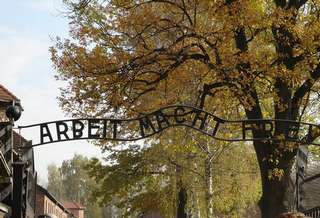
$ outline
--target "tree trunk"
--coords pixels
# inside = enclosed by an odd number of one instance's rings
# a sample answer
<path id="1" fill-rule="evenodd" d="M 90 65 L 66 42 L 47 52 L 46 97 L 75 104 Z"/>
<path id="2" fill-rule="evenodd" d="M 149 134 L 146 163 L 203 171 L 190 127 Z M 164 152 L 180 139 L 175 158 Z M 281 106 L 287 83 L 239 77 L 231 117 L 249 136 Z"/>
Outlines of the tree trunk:
<path id="1" fill-rule="evenodd" d="M 282 180 L 280 181 L 276 179 L 263 179 L 262 184 L 263 182 L 263 194 L 259 202 L 259 206 L 261 211 L 261 217 L 264 218 L 275 218 L 280 214 L 284 212 L 287 212 L 287 208 L 285 204 L 284 203 L 286 200 L 286 196 L 287 186 L 285 182 L 286 178 L 282 178 Z"/>
<path id="2" fill-rule="evenodd" d="M 187 192 L 185 188 L 184 187 L 183 182 L 181 176 L 182 178 L 182 169 L 180 166 L 176 166 L 177 186 L 176 184 L 177 189 L 179 189 L 177 203 L 177 213 L 176 217 L 179 218 L 187 218 L 186 207 L 187 209 Z"/>
<path id="3" fill-rule="evenodd" d="M 270 162 L 266 160 L 272 153 L 268 152 L 261 152 L 261 150 L 265 151 L 269 149 L 256 149 L 260 170 L 261 175 L 262 187 L 262 194 L 261 198 L 259 202 L 259 206 L 261 211 L 261 218 L 276 218 L 280 214 L 288 211 L 287 198 L 288 191 L 290 178 L 290 174 L 294 156 L 292 153 L 283 153 L 283 156 L 279 157 L 279 163 L 276 167 L 279 169 L 283 170 L 284 173 L 282 177 L 269 177 L 270 170 L 274 169 L 275 167 L 274 165 L 270 164 Z M 255 142 L 255 147 L 260 146 L 258 147 L 264 146 L 273 147 L 276 145 L 271 144 Z"/>
<path id="4" fill-rule="evenodd" d="M 209 218 L 213 217 L 212 199 L 213 192 L 212 181 L 211 165 L 211 161 L 207 158 L 205 161 L 205 185 L 206 189 L 205 196 L 206 207 L 207 217 Z"/>
<path id="5" fill-rule="evenodd" d="M 180 187 L 180 189 L 178 195 L 178 203 L 177 214 L 177 218 L 187 218 L 186 208 L 187 200 L 187 196 L 186 189 L 184 187 Z"/>

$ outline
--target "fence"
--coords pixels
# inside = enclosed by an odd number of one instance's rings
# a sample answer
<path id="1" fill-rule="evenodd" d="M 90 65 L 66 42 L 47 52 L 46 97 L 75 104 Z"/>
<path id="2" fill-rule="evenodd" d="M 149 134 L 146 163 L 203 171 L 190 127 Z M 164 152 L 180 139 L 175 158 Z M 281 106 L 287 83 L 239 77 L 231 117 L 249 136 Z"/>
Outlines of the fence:
<path id="1" fill-rule="evenodd" d="M 303 212 L 306 216 L 314 218 L 320 218 L 320 206 L 318 207 L 317 207 L 307 210 Z"/>

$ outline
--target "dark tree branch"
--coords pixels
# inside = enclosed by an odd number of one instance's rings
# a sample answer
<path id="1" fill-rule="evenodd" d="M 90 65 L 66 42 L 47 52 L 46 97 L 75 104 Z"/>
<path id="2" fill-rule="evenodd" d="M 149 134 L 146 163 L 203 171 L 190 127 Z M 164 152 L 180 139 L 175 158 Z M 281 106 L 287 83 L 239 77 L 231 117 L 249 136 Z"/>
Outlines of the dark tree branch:
<path id="1" fill-rule="evenodd" d="M 204 108 L 206 96 L 211 94 L 212 89 L 219 88 L 226 86 L 230 86 L 232 84 L 228 82 L 215 82 L 217 83 L 213 83 L 208 85 L 209 84 L 204 84 L 203 86 L 203 90 L 201 95 L 200 98 L 199 108 L 203 109 Z"/>
<path id="2" fill-rule="evenodd" d="M 310 77 L 312 78 L 309 78 L 297 89 L 293 95 L 291 102 L 292 106 L 292 112 L 294 117 L 297 117 L 299 112 L 300 105 L 303 98 L 311 89 L 315 83 L 316 82 L 317 82 L 320 77 L 320 63 L 316 68 L 311 74 Z"/>
<path id="3" fill-rule="evenodd" d="M 136 8 L 141 6 L 141 5 L 153 3 L 161 3 L 168 4 L 177 8 L 182 11 L 183 14 L 187 17 L 188 21 L 192 27 L 194 24 L 191 17 L 185 7 L 184 7 L 180 5 L 176 2 L 175 1 L 163 0 L 150 0 L 148 1 L 136 4 L 135 5 L 128 8 L 128 9 L 132 8 Z"/>
<path id="4" fill-rule="evenodd" d="M 274 0 L 275 4 L 279 7 L 284 8 L 286 5 L 286 0 Z"/>
<path id="5" fill-rule="evenodd" d="M 297 10 L 301 7 L 306 3 L 307 3 L 308 0 L 289 0 L 288 5 L 287 9 L 288 7 L 288 9 L 293 8 L 297 9 Z"/>

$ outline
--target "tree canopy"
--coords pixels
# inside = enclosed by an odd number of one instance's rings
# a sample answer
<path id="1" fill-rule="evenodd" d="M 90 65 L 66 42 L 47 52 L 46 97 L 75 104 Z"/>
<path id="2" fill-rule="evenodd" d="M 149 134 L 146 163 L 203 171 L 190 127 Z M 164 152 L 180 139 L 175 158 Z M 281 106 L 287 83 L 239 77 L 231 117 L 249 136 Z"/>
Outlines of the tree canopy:
<path id="1" fill-rule="evenodd" d="M 79 203 L 85 207 L 85 211 L 86 217 L 91 218 L 95 218 L 102 217 L 103 208 L 99 208 L 98 204 L 90 198 L 91 194 L 94 190 L 96 186 L 95 180 L 91 179 L 85 169 L 86 166 L 89 162 L 88 158 L 81 155 L 77 155 L 75 154 L 73 158 L 69 160 L 64 160 L 61 166 L 57 166 L 54 164 L 48 165 L 48 185 L 47 190 L 51 193 L 58 199 L 62 201 L 71 201 Z"/>
<path id="2" fill-rule="evenodd" d="M 235 118 L 259 119 L 264 118 L 287 119 L 296 121 L 314 118 L 313 110 L 317 104 L 320 72 L 319 57 L 319 1 L 297 0 L 219 0 L 215 1 L 183 0 L 154 0 L 128 1 L 116 0 L 106 1 L 100 0 L 66 1 L 69 11 L 71 39 L 58 39 L 56 44 L 51 50 L 53 63 L 57 70 L 59 79 L 68 81 L 68 87 L 61 92 L 61 106 L 68 112 L 74 115 L 89 115 L 104 116 L 111 112 L 129 116 L 138 115 L 168 104 L 180 103 L 192 105 L 214 112 L 224 117 Z M 254 141 L 254 145 L 262 181 L 262 194 L 260 202 L 262 217 L 271 218 L 289 209 L 286 203 L 286 191 L 290 177 L 290 172 L 296 153 L 297 144 L 285 143 L 286 127 L 283 123 L 277 123 L 272 135 L 279 140 L 267 141 Z M 254 137 L 266 137 L 266 131 L 258 126 L 251 131 Z M 317 137 L 318 133 L 311 132 L 306 138 L 311 141 Z"/>
<path id="3" fill-rule="evenodd" d="M 234 148 L 226 144 L 217 145 L 203 137 L 188 133 L 182 132 L 169 131 L 157 141 L 148 146 L 134 145 L 114 151 L 109 151 L 106 159 L 109 163 L 104 163 L 97 159 L 93 159 L 87 167 L 89 173 L 99 185 L 94 191 L 94 198 L 102 204 L 109 205 L 113 204 L 119 208 L 123 217 L 136 217 L 144 213 L 155 211 L 160 213 L 164 217 L 176 217 L 177 205 L 179 201 L 178 192 L 182 186 L 187 191 L 187 215 L 194 217 L 212 217 L 216 216 L 243 217 L 250 210 L 254 210 L 260 194 L 260 184 L 258 168 L 252 149 L 245 146 Z"/>

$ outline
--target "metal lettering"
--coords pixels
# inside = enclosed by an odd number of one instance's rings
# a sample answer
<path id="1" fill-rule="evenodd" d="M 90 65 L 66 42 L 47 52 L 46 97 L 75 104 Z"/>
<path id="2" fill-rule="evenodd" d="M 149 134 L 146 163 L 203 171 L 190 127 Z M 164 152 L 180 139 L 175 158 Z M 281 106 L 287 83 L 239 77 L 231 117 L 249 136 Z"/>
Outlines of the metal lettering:
<path id="1" fill-rule="evenodd" d="M 255 129 L 251 126 L 253 125 L 250 125 L 248 128 L 246 125 L 251 123 L 253 122 L 247 121 L 243 121 L 242 124 L 242 135 L 243 137 L 241 138 L 246 139 L 246 131 L 249 130 L 250 131 L 251 129 L 251 131 Z"/>
<path id="2" fill-rule="evenodd" d="M 300 124 L 298 123 L 289 123 L 287 127 L 286 136 L 286 138 L 290 140 L 294 140 L 298 139 L 298 135 L 300 127 Z"/>
<path id="3" fill-rule="evenodd" d="M 44 138 L 47 137 L 49 138 L 49 141 L 50 143 L 54 141 L 53 140 L 51 133 L 47 124 L 40 124 L 40 142 L 41 144 L 45 143 Z M 44 132 L 45 131 L 47 132 Z"/>
<path id="4" fill-rule="evenodd" d="M 271 138 L 273 134 L 272 135 L 273 129 L 273 123 L 270 121 L 265 121 L 264 123 L 263 121 L 263 126 L 264 124 L 263 128 L 266 134 L 269 138 Z M 269 129 L 267 129 L 267 125 L 269 125 Z"/>
<path id="5" fill-rule="evenodd" d="M 216 120 L 216 123 L 214 128 L 211 134 L 212 137 L 213 135 L 213 138 L 216 134 L 218 130 L 219 126 L 221 122 L 218 120 Z"/>
<path id="6" fill-rule="evenodd" d="M 118 124 L 121 124 L 121 120 L 110 120 L 111 123 L 113 123 L 113 139 L 117 139 L 117 130 Z"/>
<path id="7" fill-rule="evenodd" d="M 57 123 L 56 121 L 56 125 L 57 135 L 58 141 L 61 141 L 61 136 L 63 135 L 67 141 L 68 139 L 69 141 L 69 136 L 67 134 L 68 128 L 67 124 L 62 121 L 58 121 Z M 63 130 L 60 129 L 60 127 L 63 127 Z"/>
<path id="8" fill-rule="evenodd" d="M 163 111 L 158 110 L 160 111 L 155 112 L 155 114 L 159 130 L 160 130 L 164 129 L 162 125 L 162 123 L 166 123 L 168 125 L 165 127 L 169 127 L 170 125 L 169 121 L 167 119 L 163 113 L 161 112 Z"/>
<path id="9" fill-rule="evenodd" d="M 100 124 L 100 120 L 96 119 L 88 119 L 88 138 L 91 138 L 96 139 L 100 138 L 100 136 L 99 132 L 100 126 L 96 124 Z M 96 130 L 95 134 L 94 132 L 93 134 L 93 130 Z"/>
<path id="10" fill-rule="evenodd" d="M 194 107 L 179 105 L 165 107 L 148 115 L 134 119 L 81 119 L 60 121 L 24 126 L 19 126 L 20 129 L 31 128 L 40 128 L 40 139 L 35 143 L 25 148 L 59 141 L 63 141 L 77 139 L 98 139 L 102 138 L 107 140 L 128 141 L 132 141 L 148 137 L 169 127 L 174 126 L 185 126 L 190 127 L 212 137 L 217 140 L 226 141 L 246 141 L 269 140 L 280 140 L 273 135 L 275 123 L 279 122 L 284 124 L 286 140 L 290 140 L 302 144 L 307 144 L 320 145 L 315 139 L 317 136 L 317 132 L 320 127 L 314 124 L 309 123 L 297 122 L 290 120 L 269 119 L 245 120 L 225 120 L 217 117 L 210 113 Z M 237 131 L 234 138 L 227 138 L 218 131 L 225 131 L 229 129 L 227 125 L 240 127 Z M 49 127 L 56 126 L 57 139 L 54 139 Z M 248 134 L 248 131 L 252 133 L 252 131 L 259 131 L 258 135 Z M 299 135 L 304 133 L 307 131 L 307 135 Z M 84 132 L 87 127 L 89 132 Z M 226 128 L 222 129 L 221 124 Z M 118 136 L 120 130 L 121 137 Z M 70 129 L 70 135 L 67 134 Z M 67 126 L 71 126 L 69 130 Z"/>
<path id="11" fill-rule="evenodd" d="M 184 118 L 179 119 L 179 118 L 181 115 L 181 114 L 179 115 L 178 112 L 180 111 L 185 112 L 185 109 L 182 107 L 177 107 L 174 111 L 174 118 L 176 123 L 180 124 L 185 122 L 187 120 Z"/>
<path id="12" fill-rule="evenodd" d="M 257 130 L 263 131 L 264 133 L 267 137 L 266 139 L 271 138 L 272 136 L 273 128 L 273 124 L 271 121 L 263 120 L 259 121 L 259 122 L 255 120 L 253 121 L 248 120 L 246 121 L 242 121 L 242 133 L 243 139 L 247 139 L 246 136 L 246 131 L 250 131 Z M 269 126 L 269 128 L 266 127 Z M 246 126 L 249 125 L 251 126 Z"/>
<path id="13" fill-rule="evenodd" d="M 149 129 L 151 126 L 151 130 L 152 128 L 153 132 L 157 132 L 156 131 L 151 121 L 148 117 L 149 116 L 144 116 L 146 117 L 139 118 L 140 129 L 140 133 L 142 137 L 145 137 L 145 128 L 146 130 Z"/>
<path id="14" fill-rule="evenodd" d="M 107 121 L 105 118 L 103 121 L 103 138 L 106 138 L 107 136 Z"/>
<path id="15" fill-rule="evenodd" d="M 192 126 L 195 126 L 197 121 L 200 120 L 201 122 L 200 127 L 199 127 L 202 131 L 205 127 L 206 121 L 209 114 L 206 111 L 204 117 L 200 116 L 202 112 L 203 111 L 197 110 L 193 112 L 197 113 L 196 114 L 193 121 Z"/>
<path id="16" fill-rule="evenodd" d="M 73 138 L 76 139 L 78 139 L 82 137 L 83 136 L 83 132 L 85 125 L 79 120 L 73 120 L 72 123 Z"/>

